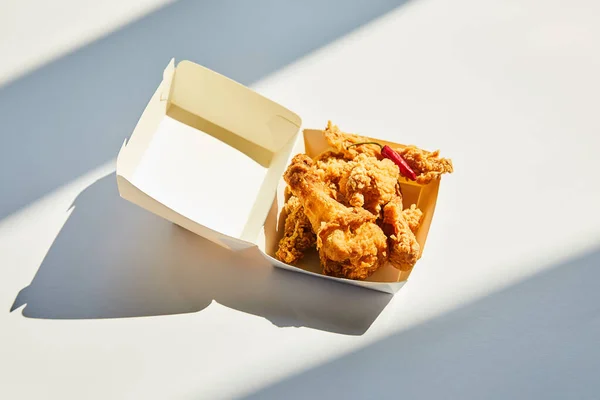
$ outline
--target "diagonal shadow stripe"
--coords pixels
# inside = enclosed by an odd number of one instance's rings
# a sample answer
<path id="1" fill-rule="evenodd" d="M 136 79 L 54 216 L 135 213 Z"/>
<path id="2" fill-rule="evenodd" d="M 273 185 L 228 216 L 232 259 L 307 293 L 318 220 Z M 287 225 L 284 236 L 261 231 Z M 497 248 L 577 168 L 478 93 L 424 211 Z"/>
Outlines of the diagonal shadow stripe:
<path id="1" fill-rule="evenodd" d="M 121 144 L 131 131 L 161 77 L 163 68 L 171 58 L 193 60 L 245 84 L 250 84 L 320 47 L 403 4 L 407 0 L 333 1 L 308 0 L 299 2 L 259 0 L 253 2 L 229 0 L 219 2 L 180 0 L 45 66 L 15 81 L 0 89 L 0 115 L 2 144 L 0 148 L 0 220 L 8 215 L 97 166 L 115 157 Z"/>
<path id="2" fill-rule="evenodd" d="M 596 374 L 600 366 L 600 349 L 597 344 L 600 333 L 600 294 L 597 289 L 597 280 L 600 276 L 600 251 L 597 247 L 591 252 L 558 264 L 541 273 L 482 299 L 408 330 L 394 334 L 361 349 L 291 377 L 246 397 L 250 399 L 298 399 L 321 398 L 362 399 L 570 399 L 597 399 L 600 387 Z"/>

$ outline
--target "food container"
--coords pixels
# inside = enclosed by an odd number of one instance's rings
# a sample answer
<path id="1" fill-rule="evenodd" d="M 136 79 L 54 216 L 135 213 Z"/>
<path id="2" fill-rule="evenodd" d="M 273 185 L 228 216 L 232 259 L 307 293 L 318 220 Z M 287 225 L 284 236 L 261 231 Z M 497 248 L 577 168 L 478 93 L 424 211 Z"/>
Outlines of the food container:
<path id="1" fill-rule="evenodd" d="M 301 118 L 293 112 L 226 77 L 190 61 L 181 61 L 176 65 L 172 59 L 163 74 L 163 79 L 145 109 L 129 139 L 125 141 L 118 155 L 116 173 L 119 192 L 124 199 L 233 251 L 255 248 L 276 267 L 387 293 L 396 293 L 406 281 L 411 271 L 400 272 L 390 265 L 384 266 L 364 282 L 321 275 L 317 253 L 309 254 L 296 266 L 286 264 L 273 257 L 283 230 L 284 183 L 282 176 L 293 156 L 302 151 L 313 157 L 328 148 L 320 129 L 304 129 L 300 135 Z M 410 181 L 401 181 L 405 207 L 415 204 L 423 211 L 423 221 L 415 237 L 423 249 L 434 213 L 440 180 L 435 180 L 424 187 Z M 397 148 L 403 145 L 374 139 Z"/>

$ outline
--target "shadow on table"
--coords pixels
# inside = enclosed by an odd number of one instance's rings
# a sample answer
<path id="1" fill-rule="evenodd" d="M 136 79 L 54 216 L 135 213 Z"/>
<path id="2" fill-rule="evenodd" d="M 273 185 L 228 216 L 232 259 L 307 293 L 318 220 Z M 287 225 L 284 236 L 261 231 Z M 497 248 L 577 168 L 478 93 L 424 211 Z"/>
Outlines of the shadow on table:
<path id="1" fill-rule="evenodd" d="M 365 332 L 391 299 L 390 295 L 272 268 L 255 250 L 233 253 L 166 221 L 120 198 L 116 186 L 116 176 L 111 174 L 94 183 L 80 194 L 75 201 L 72 213 L 43 261 L 31 284 L 18 294 L 11 311 L 26 304 L 22 315 L 32 318 L 61 319 L 88 319 L 150 316 L 196 312 L 205 308 L 214 301 L 237 310 L 264 317 L 277 326 L 303 326 L 345 334 L 359 335 Z"/>
<path id="2" fill-rule="evenodd" d="M 245 398 L 251 399 L 308 399 L 312 398 L 375 399 L 597 399 L 600 392 L 600 382 L 597 377 L 600 363 L 600 249 L 568 261 L 497 293 L 409 330 L 395 334 L 357 351 L 289 378 Z"/>
<path id="3" fill-rule="evenodd" d="M 256 0 L 252 1 L 228 0 L 215 1 L 177 0 L 116 31 L 0 88 L 0 138 L 2 142 L 0 149 L 0 219 L 115 157 L 124 140 L 133 129 L 152 94 L 161 80 L 163 71 L 171 58 L 195 61 L 248 86 L 300 58 L 403 4 L 407 0 L 333 1 L 309 0 L 291 1 Z"/>

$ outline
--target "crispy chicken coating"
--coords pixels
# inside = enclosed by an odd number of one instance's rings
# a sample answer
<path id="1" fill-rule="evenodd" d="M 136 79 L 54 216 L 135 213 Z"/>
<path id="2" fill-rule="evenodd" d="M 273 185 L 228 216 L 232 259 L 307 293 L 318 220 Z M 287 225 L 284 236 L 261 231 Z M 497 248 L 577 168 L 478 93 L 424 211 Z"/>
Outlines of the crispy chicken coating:
<path id="1" fill-rule="evenodd" d="M 344 158 L 343 154 L 332 151 L 326 151 L 315 158 L 315 164 L 316 172 L 320 180 L 328 187 L 331 197 L 340 202 L 346 204 L 346 200 L 339 191 L 339 184 L 340 180 L 346 173 L 349 168 L 348 161 Z"/>
<path id="2" fill-rule="evenodd" d="M 374 157 L 378 159 L 382 159 L 381 150 L 379 146 L 371 144 L 366 144 L 358 146 L 348 147 L 351 145 L 359 143 L 369 142 L 371 140 L 365 137 L 353 134 L 344 133 L 335 125 L 333 125 L 331 121 L 328 121 L 324 134 L 328 144 L 338 152 L 343 154 L 346 159 L 352 160 L 360 154 L 365 154 Z"/>
<path id="3" fill-rule="evenodd" d="M 412 230 L 404 216 L 402 210 L 402 202 L 400 198 L 396 197 L 385 206 L 383 211 L 384 215 L 383 225 L 389 240 L 389 247 L 390 251 L 389 258 L 390 263 L 396 268 L 403 271 L 409 270 L 413 267 L 420 257 L 420 247 Z"/>
<path id="4" fill-rule="evenodd" d="M 402 212 L 403 217 L 407 222 L 411 231 L 415 234 L 420 226 L 421 220 L 423 216 L 423 212 L 417 208 L 415 204 L 412 204 L 410 208 L 404 209 Z"/>
<path id="5" fill-rule="evenodd" d="M 287 216 L 285 222 L 284 231 L 284 235 L 280 241 L 276 255 L 279 260 L 289 264 L 294 264 L 303 257 L 305 251 L 312 247 L 316 244 L 316 236 L 313 231 L 310 222 L 305 214 L 300 200 L 296 196 L 291 196 L 284 206 L 284 212 Z"/>
<path id="6" fill-rule="evenodd" d="M 339 189 L 349 205 L 356 207 L 362 207 L 374 214 L 379 216 L 383 206 L 400 193 L 399 182 L 398 184 L 399 174 L 398 167 L 391 161 L 387 159 L 380 160 L 363 153 L 357 156 L 354 160 L 348 162 L 348 166 L 341 178 L 339 184 Z"/>
<path id="7" fill-rule="evenodd" d="M 453 165 L 451 159 L 441 158 L 439 155 L 439 150 L 432 152 L 427 151 L 414 146 L 409 146 L 405 148 L 396 150 L 406 161 L 417 176 L 417 183 L 425 185 L 438 178 L 445 173 L 453 173 Z"/>

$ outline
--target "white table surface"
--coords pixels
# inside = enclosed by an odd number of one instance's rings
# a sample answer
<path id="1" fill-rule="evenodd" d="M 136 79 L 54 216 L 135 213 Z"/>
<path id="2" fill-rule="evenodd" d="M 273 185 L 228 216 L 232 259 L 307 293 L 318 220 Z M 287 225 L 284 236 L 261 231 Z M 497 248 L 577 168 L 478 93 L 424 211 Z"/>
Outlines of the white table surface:
<path id="1" fill-rule="evenodd" d="M 593 1 L 415 0 L 407 3 L 376 1 L 371 6 L 266 4 L 214 6 L 182 0 L 165 6 L 101 39 L 87 43 L 19 76 L 6 66 L 0 91 L 0 198 L 0 398 L 370 398 L 598 398 L 600 387 L 596 376 L 600 366 L 600 189 L 598 149 L 600 145 L 600 3 Z M 441 150 L 454 161 L 455 172 L 443 180 L 425 253 L 405 287 L 394 297 L 269 268 L 247 255 L 233 255 L 118 198 L 114 176 L 114 157 L 158 83 L 170 56 L 202 63 L 239 80 L 302 115 L 304 127 L 321 128 L 330 119 L 344 129 Z M 29 66 L 38 50 L 26 52 L 14 35 L 2 54 L 8 58 L 23 57 Z M 99 26 L 92 12 L 86 15 L 91 30 Z M 37 24 L 30 23 L 28 44 Z"/>

